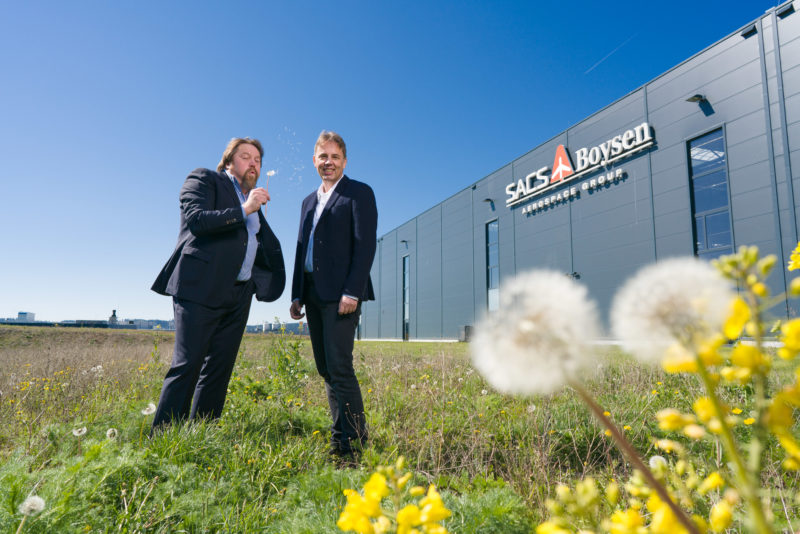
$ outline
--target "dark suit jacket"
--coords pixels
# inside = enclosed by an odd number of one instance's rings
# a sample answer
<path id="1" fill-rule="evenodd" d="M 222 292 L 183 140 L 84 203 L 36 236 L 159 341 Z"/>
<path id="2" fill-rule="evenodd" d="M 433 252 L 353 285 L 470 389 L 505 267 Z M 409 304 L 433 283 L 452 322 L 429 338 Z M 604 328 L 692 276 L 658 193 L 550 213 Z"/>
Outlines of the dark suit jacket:
<path id="1" fill-rule="evenodd" d="M 152 286 L 153 291 L 213 307 L 221 305 L 229 295 L 245 256 L 248 236 L 240 201 L 231 180 L 226 174 L 198 168 L 188 176 L 180 192 L 181 220 L 178 242 L 175 250 Z M 258 247 L 252 272 L 257 300 L 273 301 L 279 298 L 285 286 L 285 269 L 280 243 L 267 223 L 263 213 L 259 209 L 260 230 L 257 235 Z"/>
<path id="2" fill-rule="evenodd" d="M 376 250 L 377 210 L 374 194 L 370 186 L 343 176 L 326 204 L 315 229 L 313 252 L 313 275 L 314 285 L 320 298 L 325 301 L 339 301 L 343 293 L 363 300 L 374 300 L 374 292 L 370 276 L 370 271 Z M 317 201 L 316 190 L 303 200 L 292 284 L 292 299 L 299 299 L 303 304 L 304 264 Z"/>

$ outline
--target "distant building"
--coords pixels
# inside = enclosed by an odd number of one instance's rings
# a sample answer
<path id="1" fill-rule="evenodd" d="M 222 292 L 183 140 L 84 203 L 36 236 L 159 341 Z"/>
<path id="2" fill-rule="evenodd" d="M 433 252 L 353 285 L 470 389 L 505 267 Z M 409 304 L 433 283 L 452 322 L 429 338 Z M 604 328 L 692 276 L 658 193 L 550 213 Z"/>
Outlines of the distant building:
<path id="1" fill-rule="evenodd" d="M 108 321 L 109 325 L 115 325 L 119 322 L 118 321 L 116 313 L 116 309 L 112 310 L 112 314 L 109 318 Z"/>
<path id="2" fill-rule="evenodd" d="M 35 313 L 31 312 L 18 312 L 17 321 L 18 322 L 34 322 L 35 320 Z"/>
<path id="3" fill-rule="evenodd" d="M 736 251 L 741 245 L 756 245 L 763 255 L 774 254 L 779 264 L 767 282 L 771 295 L 785 295 L 790 286 L 785 267 L 800 235 L 800 22 L 794 3 L 785 2 L 661 75 L 482 178 L 466 177 L 462 189 L 379 238 L 371 274 L 377 300 L 363 303 L 360 331 L 367 338 L 400 339 L 465 339 L 476 320 L 487 312 L 511 319 L 512 312 L 499 305 L 499 286 L 529 269 L 550 269 L 581 281 L 605 318 L 617 288 L 644 265 L 678 256 L 695 256 L 706 261 Z M 777 317 L 800 316 L 798 301 L 779 297 L 770 312 Z"/>

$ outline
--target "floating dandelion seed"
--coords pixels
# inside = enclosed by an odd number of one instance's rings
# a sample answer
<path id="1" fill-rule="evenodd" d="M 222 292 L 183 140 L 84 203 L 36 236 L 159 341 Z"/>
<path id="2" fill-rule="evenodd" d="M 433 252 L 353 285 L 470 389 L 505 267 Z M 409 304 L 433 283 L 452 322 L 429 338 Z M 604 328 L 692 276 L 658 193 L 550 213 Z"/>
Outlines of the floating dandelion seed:
<path id="1" fill-rule="evenodd" d="M 145 416 L 153 414 L 155 412 L 156 408 L 155 404 L 152 403 L 148 403 L 147 407 L 142 410 L 141 411 L 142 415 L 146 415 Z"/>
<path id="2" fill-rule="evenodd" d="M 43 511 L 45 507 L 45 503 L 44 499 L 38 496 L 33 495 L 26 498 L 24 502 L 20 504 L 19 509 L 20 513 L 26 516 L 37 514 Z"/>
<path id="3" fill-rule="evenodd" d="M 107 438 L 111 440 L 116 439 L 118 435 L 118 433 L 117 429 L 113 428 L 109 428 L 106 433 Z"/>
<path id="4" fill-rule="evenodd" d="M 643 268 L 618 291 L 612 306 L 611 321 L 614 333 L 621 341 L 624 348 L 642 361 L 657 362 L 661 360 L 667 349 L 679 343 L 692 349 L 721 330 L 734 295 L 729 285 L 710 264 L 694 258 L 676 258 L 666 260 Z"/>
<path id="5" fill-rule="evenodd" d="M 551 393 L 577 377 L 579 370 L 597 366 L 590 341 L 596 337 L 598 322 L 594 304 L 587 298 L 587 289 L 556 271 L 536 270 L 518 276 L 501 287 L 499 308 L 509 312 L 505 314 L 488 314 L 477 324 L 471 347 L 472 360 L 475 366 L 494 388 L 505 393 L 540 394 Z"/>
<path id="6" fill-rule="evenodd" d="M 73 435 L 76 437 L 80 437 L 87 433 L 87 427 L 80 427 L 82 428 L 77 428 L 72 430 Z"/>

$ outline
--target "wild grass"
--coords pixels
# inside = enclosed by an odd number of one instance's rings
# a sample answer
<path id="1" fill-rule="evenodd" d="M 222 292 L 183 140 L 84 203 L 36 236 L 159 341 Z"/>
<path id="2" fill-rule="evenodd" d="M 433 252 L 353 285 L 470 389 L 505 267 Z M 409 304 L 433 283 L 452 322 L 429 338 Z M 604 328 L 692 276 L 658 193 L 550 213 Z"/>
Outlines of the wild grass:
<path id="1" fill-rule="evenodd" d="M 544 503 L 556 484 L 590 474 L 601 480 L 626 478 L 630 469 L 576 395 L 568 389 L 547 397 L 516 398 L 494 393 L 470 365 L 467 344 L 356 342 L 355 363 L 365 400 L 372 440 L 358 469 L 338 469 L 326 456 L 329 420 L 322 382 L 316 373 L 307 340 L 280 336 L 245 335 L 222 419 L 174 427 L 152 439 L 147 437 L 151 417 L 140 412 L 150 402 L 156 403 L 171 354 L 172 334 L 164 332 L 0 327 L 0 513 L 0 531 L 14 531 L 23 519 L 16 508 L 31 493 L 45 498 L 46 510 L 24 522 L 24 532 L 336 532 L 335 521 L 344 504 L 343 488 L 359 488 L 375 468 L 405 456 L 418 484 L 436 483 L 453 515 L 445 524 L 452 533 L 528 533 L 546 514 Z M 644 456 L 652 454 L 652 439 L 667 435 L 658 429 L 654 414 L 667 406 L 686 411 L 701 389 L 695 379 L 640 366 L 614 348 L 599 348 L 596 371 L 587 386 Z M 798 488 L 798 477 L 780 472 L 776 443 L 769 444 L 765 484 L 789 495 Z M 712 441 L 690 442 L 683 442 L 707 460 L 709 472 L 723 461 Z M 747 389 L 727 390 L 727 403 L 746 412 L 753 408 Z M 783 512 L 788 525 L 798 525 L 795 507 L 790 503 Z M 793 380 L 790 368 L 778 372 L 778 382 Z M 72 430 L 86 426 L 87 434 L 76 438 Z M 106 438 L 108 428 L 118 429 L 116 439 Z"/>

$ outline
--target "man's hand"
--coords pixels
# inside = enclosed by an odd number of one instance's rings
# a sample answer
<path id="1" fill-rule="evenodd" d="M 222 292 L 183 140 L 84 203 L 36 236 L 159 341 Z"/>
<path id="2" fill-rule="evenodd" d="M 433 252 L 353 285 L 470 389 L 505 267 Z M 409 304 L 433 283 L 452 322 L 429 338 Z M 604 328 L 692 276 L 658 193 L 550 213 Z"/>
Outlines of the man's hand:
<path id="1" fill-rule="evenodd" d="M 260 188 L 255 188 L 250 191 L 246 200 L 242 205 L 247 215 L 253 213 L 270 200 L 270 196 L 266 189 L 258 187 Z"/>
<path id="2" fill-rule="evenodd" d="M 339 315 L 343 315 L 351 313 L 355 311 L 357 307 L 358 300 L 343 295 L 340 300 L 338 311 Z"/>
<path id="3" fill-rule="evenodd" d="M 293 319 L 297 320 L 301 319 L 306 315 L 302 311 L 302 306 L 298 300 L 293 300 L 290 309 L 290 315 Z"/>

